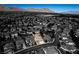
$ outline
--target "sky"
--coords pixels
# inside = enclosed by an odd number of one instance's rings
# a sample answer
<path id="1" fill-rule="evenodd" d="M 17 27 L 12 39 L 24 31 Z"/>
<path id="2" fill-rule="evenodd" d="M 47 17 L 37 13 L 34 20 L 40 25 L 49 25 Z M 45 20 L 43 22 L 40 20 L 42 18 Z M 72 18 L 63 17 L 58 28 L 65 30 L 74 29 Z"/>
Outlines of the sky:
<path id="1" fill-rule="evenodd" d="M 59 12 L 72 11 L 79 11 L 79 4 L 5 4 L 1 5 L 0 3 L 1 6 L 13 7 L 22 8 L 28 9 L 26 8 L 47 8 L 53 11 Z"/>

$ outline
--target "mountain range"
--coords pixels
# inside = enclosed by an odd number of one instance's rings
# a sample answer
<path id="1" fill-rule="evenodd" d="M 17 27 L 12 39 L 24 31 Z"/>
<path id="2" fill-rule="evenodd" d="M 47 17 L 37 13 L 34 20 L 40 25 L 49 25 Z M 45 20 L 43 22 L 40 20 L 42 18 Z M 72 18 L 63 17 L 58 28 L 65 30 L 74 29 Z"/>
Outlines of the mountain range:
<path id="1" fill-rule="evenodd" d="M 48 12 L 55 13 L 55 10 L 51 10 L 47 8 L 29 8 L 25 9 L 14 7 L 12 7 L 0 6 L 0 11 L 23 11 L 36 12 Z M 79 11 L 67 11 L 65 12 L 60 12 L 63 14 L 79 14 Z"/>
<path id="2" fill-rule="evenodd" d="M 47 8 L 38 8 L 40 9 L 36 8 L 29 8 L 25 9 L 14 7 L 10 7 L 0 6 L 0 11 L 23 11 L 36 12 L 55 12 L 51 10 L 50 10 Z"/>

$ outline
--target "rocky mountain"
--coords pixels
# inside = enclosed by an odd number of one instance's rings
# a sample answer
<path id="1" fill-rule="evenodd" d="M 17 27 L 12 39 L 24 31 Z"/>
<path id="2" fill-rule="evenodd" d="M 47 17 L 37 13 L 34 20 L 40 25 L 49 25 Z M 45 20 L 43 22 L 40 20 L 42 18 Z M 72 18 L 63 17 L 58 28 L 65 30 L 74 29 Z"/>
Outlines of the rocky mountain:
<path id="1" fill-rule="evenodd" d="M 35 12 L 55 12 L 47 8 L 29 8 L 27 9 L 26 10 L 26 11 Z"/>
<path id="2" fill-rule="evenodd" d="M 0 6 L 0 11 L 23 11 L 24 9 L 14 7 L 10 7 Z"/>
<path id="3" fill-rule="evenodd" d="M 23 9 L 15 7 L 10 7 L 0 6 L 0 11 L 23 11 L 36 12 L 55 12 L 53 11 L 52 11 L 47 8 L 31 8 Z"/>

